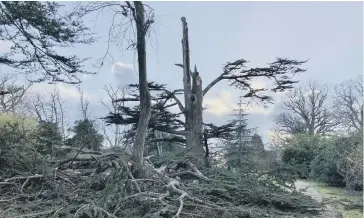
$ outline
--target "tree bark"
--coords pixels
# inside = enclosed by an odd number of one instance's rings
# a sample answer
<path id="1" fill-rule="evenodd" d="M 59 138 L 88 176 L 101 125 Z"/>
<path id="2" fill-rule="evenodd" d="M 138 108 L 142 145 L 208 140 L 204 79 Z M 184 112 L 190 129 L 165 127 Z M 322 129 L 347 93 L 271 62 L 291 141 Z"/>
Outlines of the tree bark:
<path id="1" fill-rule="evenodd" d="M 151 115 L 151 99 L 148 87 L 147 77 L 146 54 L 146 49 L 145 34 L 146 30 L 145 21 L 144 7 L 142 2 L 134 1 L 135 13 L 134 18 L 136 23 L 137 35 L 137 47 L 138 61 L 139 75 L 140 109 L 140 115 L 135 137 L 135 141 L 133 151 L 133 158 L 134 162 L 133 171 L 138 173 L 142 169 L 144 148 L 146 134 L 149 122 Z"/>
<path id="2" fill-rule="evenodd" d="M 191 76 L 189 51 L 188 32 L 188 28 L 186 20 L 183 16 L 182 18 L 183 37 L 182 41 L 183 57 L 183 78 L 184 90 L 185 110 L 186 128 L 187 132 L 186 141 L 186 149 L 189 156 L 193 158 L 191 161 L 198 165 L 206 164 L 203 146 L 203 125 L 202 108 L 203 96 L 202 85 L 202 81 L 197 71 L 196 66 L 194 71 Z M 192 76 L 192 88 L 191 85 L 191 78 Z"/>

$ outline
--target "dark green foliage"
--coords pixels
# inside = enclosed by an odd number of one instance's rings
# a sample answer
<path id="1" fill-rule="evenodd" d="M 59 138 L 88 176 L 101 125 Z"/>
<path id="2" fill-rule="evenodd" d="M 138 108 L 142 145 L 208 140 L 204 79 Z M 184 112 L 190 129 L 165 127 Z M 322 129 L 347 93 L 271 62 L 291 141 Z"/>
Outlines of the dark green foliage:
<path id="1" fill-rule="evenodd" d="M 264 217 L 263 213 L 269 217 L 279 217 L 279 213 L 275 214 L 277 211 L 281 211 L 280 213 L 288 215 L 290 212 L 307 213 L 312 209 L 318 207 L 317 203 L 310 198 L 300 193 L 288 191 L 295 180 L 289 168 L 283 169 L 283 168 L 260 174 L 252 174 L 242 171 L 233 172 L 227 171 L 224 169 L 214 168 L 204 173 L 215 182 L 208 183 L 201 183 L 196 186 L 192 186 L 188 189 L 194 195 L 203 196 L 210 201 L 218 204 L 222 204 L 228 202 L 232 205 L 237 206 L 253 206 L 257 207 L 256 210 L 251 208 L 252 213 L 247 217 Z M 243 211 L 237 212 L 241 215 Z M 230 215 L 229 217 L 235 217 Z"/>
<path id="2" fill-rule="evenodd" d="M 362 161 L 363 163 L 362 137 L 358 135 L 347 137 L 333 137 L 325 143 L 322 149 L 318 153 L 311 163 L 311 172 L 310 176 L 315 179 L 319 180 L 334 186 L 346 186 L 350 189 L 362 190 L 363 183 L 362 180 L 363 176 Z"/>
<path id="3" fill-rule="evenodd" d="M 0 63 L 10 67 L 22 70 L 28 75 L 32 73 L 41 74 L 35 81 L 42 81 L 76 83 L 80 82 L 77 77 L 77 73 L 90 73 L 82 69 L 82 63 L 87 59 L 80 59 L 75 56 L 69 55 L 64 55 L 58 52 L 61 47 L 70 47 L 76 43 L 82 43 L 87 44 L 93 42 L 93 39 L 88 37 L 87 30 L 79 19 L 69 14 L 61 15 L 60 4 L 53 2 L 21 1 L 2 1 L 0 4 L 0 39 L 11 43 L 10 51 L 0 56 Z"/>
<path id="4" fill-rule="evenodd" d="M 170 107 L 176 105 L 168 103 L 171 98 L 171 94 L 167 90 L 165 84 L 159 84 L 152 82 L 148 82 L 148 88 L 151 93 L 152 109 L 151 107 L 152 115 L 148 127 L 153 131 L 163 131 L 167 132 L 172 131 L 179 130 L 184 127 L 184 123 L 180 119 L 182 113 L 173 113 L 170 111 Z M 109 124 L 117 124 L 126 126 L 129 125 L 131 126 L 132 130 L 136 130 L 138 123 L 140 111 L 139 105 L 131 107 L 129 106 L 120 106 L 118 110 L 120 112 L 116 114 L 111 111 L 109 112 L 108 116 L 104 117 L 105 121 Z M 138 102 L 140 97 L 139 96 L 139 84 L 129 84 L 130 93 L 128 94 L 132 97 L 127 97 L 116 100 L 121 101 L 126 103 L 131 102 Z M 185 142 L 184 138 L 177 136 L 169 139 L 168 141 Z M 180 92 L 175 92 L 174 95 L 181 94 Z"/>
<path id="5" fill-rule="evenodd" d="M 253 149 L 257 152 L 264 152 L 264 146 L 261 136 L 257 135 L 259 134 L 254 134 L 252 137 L 251 142 Z"/>
<path id="6" fill-rule="evenodd" d="M 346 136 L 335 136 L 325 137 L 314 135 L 300 134 L 302 135 L 296 135 L 286 141 L 283 146 L 282 155 L 282 161 L 286 164 L 300 166 L 301 169 L 300 176 L 304 178 L 312 178 L 316 180 L 321 181 L 333 186 L 346 187 L 350 189 L 359 190 L 363 190 L 363 184 L 362 180 L 363 176 L 363 161 L 362 136 L 358 134 Z"/>
<path id="7" fill-rule="evenodd" d="M 36 151 L 44 155 L 49 154 L 53 156 L 56 156 L 58 151 L 55 151 L 53 148 L 54 145 L 60 145 L 63 143 L 63 139 L 59 128 L 57 124 L 50 122 L 44 121 L 40 123 L 39 123 L 38 127 L 36 130 L 33 134 L 33 138 L 35 142 L 35 147 Z"/>
<path id="8" fill-rule="evenodd" d="M 236 118 L 227 124 L 221 127 L 224 128 L 212 128 L 212 130 L 217 129 L 217 130 L 222 129 L 219 131 L 215 131 L 218 133 L 220 132 L 224 134 L 216 134 L 218 135 L 222 135 L 222 137 L 225 149 L 224 151 L 227 165 L 229 169 L 240 168 L 248 168 L 252 167 L 251 155 L 253 151 L 251 146 L 251 142 L 249 137 L 251 130 L 247 128 L 247 120 L 245 114 L 241 114 L 242 118 Z"/>
<path id="9" fill-rule="evenodd" d="M 311 170 L 310 177 L 315 179 L 319 181 L 321 181 L 333 186 L 337 186 L 341 187 L 345 186 L 344 179 L 344 177 L 338 173 L 338 170 L 334 159 L 336 155 L 337 153 L 331 150 L 332 149 L 331 145 L 327 145 L 329 146 L 325 148 L 320 151 L 315 157 L 311 163 L 311 167 L 310 165 Z"/>
<path id="10" fill-rule="evenodd" d="M 312 136 L 305 134 L 298 134 L 287 140 L 283 146 L 282 155 L 282 161 L 286 164 L 301 164 L 307 168 L 306 172 L 310 173 L 310 162 L 314 159 L 317 152 L 321 145 L 320 144 L 322 140 L 319 136 Z M 303 178 L 307 178 L 309 174 L 302 174 L 301 177 Z"/>
<path id="11" fill-rule="evenodd" d="M 235 143 L 228 143 L 227 146 L 226 152 L 227 166 L 231 169 L 249 169 L 254 168 L 255 162 L 254 164 L 251 158 L 253 153 L 253 152 L 251 147 L 247 144 L 240 144 L 237 142 L 233 142 Z"/>
<path id="12" fill-rule="evenodd" d="M 93 150 L 98 151 L 101 149 L 104 138 L 103 137 L 96 129 L 94 121 L 87 119 L 83 120 L 76 121 L 75 126 L 71 129 L 74 134 L 74 136 L 67 142 L 71 145 L 77 147 L 84 147 Z"/>

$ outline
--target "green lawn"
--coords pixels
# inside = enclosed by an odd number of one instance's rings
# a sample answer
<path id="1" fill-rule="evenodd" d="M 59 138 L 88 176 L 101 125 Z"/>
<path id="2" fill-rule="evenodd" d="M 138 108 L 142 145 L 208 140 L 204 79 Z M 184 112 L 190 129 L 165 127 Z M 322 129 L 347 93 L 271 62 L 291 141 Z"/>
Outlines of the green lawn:
<path id="1" fill-rule="evenodd" d="M 352 192 L 347 190 L 343 188 L 332 187 L 320 182 L 309 180 L 308 182 L 314 186 L 319 192 L 323 196 L 324 200 L 331 202 L 335 205 L 342 214 L 344 218 L 363 218 L 363 192 Z"/>

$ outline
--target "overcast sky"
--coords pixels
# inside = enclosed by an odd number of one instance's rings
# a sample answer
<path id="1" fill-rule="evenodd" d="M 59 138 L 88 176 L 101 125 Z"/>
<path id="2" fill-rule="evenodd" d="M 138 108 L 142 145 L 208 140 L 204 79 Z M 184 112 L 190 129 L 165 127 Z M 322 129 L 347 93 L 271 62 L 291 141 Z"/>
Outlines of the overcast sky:
<path id="1" fill-rule="evenodd" d="M 148 78 L 168 85 L 170 89 L 182 87 L 182 70 L 173 64 L 182 62 L 181 40 L 182 36 L 181 16 L 185 16 L 189 26 L 191 61 L 192 67 L 195 63 L 205 85 L 218 76 L 222 71 L 223 65 L 228 61 L 233 61 L 240 58 L 248 60 L 251 67 L 262 66 L 278 57 L 284 57 L 304 60 L 309 58 L 309 62 L 303 66 L 308 71 L 297 77 L 300 81 L 316 80 L 330 84 L 336 84 L 363 74 L 363 7 L 361 2 L 178 2 L 148 2 L 156 13 L 153 35 L 148 41 L 147 63 L 148 67 Z M 101 116 L 107 113 L 99 103 L 100 98 L 104 97 L 103 87 L 108 84 L 115 85 L 125 83 L 120 75 L 132 75 L 137 76 L 134 67 L 136 63 L 135 51 L 125 51 L 127 41 L 122 45 L 112 45 L 110 52 L 113 58 L 109 58 L 100 69 L 98 75 L 83 77 L 82 87 L 90 98 L 94 116 Z M 229 117 L 238 100 L 240 91 L 230 87 L 223 81 L 210 90 L 203 103 L 210 108 L 204 115 L 205 122 L 214 122 L 222 125 Z M 87 64 L 88 69 L 106 52 L 109 29 L 111 22 L 111 13 L 104 12 L 96 20 L 96 15 L 87 17 L 85 24 L 101 38 L 95 44 L 86 46 L 77 46 L 66 51 L 85 57 L 92 57 Z M 256 106 L 248 108 L 250 126 L 258 128 L 265 141 L 267 141 L 269 132 L 273 126 L 273 117 L 278 112 L 279 96 L 276 104 L 267 109 Z M 68 101 L 71 113 L 76 119 L 77 109 L 78 98 L 77 89 L 63 84 L 58 85 L 63 97 Z M 34 86 L 33 91 L 44 92 L 45 83 Z M 256 87 L 268 86 L 264 81 L 255 81 Z M 0 51 L 6 49 L 5 43 L 0 43 Z"/>

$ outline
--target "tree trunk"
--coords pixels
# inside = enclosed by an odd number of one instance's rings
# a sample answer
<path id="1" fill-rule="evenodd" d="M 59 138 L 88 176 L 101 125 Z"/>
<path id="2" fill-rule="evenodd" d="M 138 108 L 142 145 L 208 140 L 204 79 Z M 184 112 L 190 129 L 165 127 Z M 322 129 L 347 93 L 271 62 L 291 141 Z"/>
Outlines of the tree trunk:
<path id="1" fill-rule="evenodd" d="M 183 36 L 182 42 L 183 54 L 183 75 L 184 91 L 185 109 L 186 129 L 188 133 L 186 137 L 186 149 L 188 154 L 192 159 L 193 162 L 198 165 L 206 164 L 205 153 L 203 147 L 203 128 L 202 105 L 203 99 L 202 82 L 196 67 L 194 71 L 191 76 L 189 51 L 188 32 L 188 28 L 186 20 L 183 16 L 182 18 Z M 192 76 L 192 89 L 191 86 L 191 78 Z"/>
<path id="2" fill-rule="evenodd" d="M 148 126 L 151 115 L 151 99 L 148 87 L 147 76 L 146 56 L 145 29 L 145 17 L 143 4 L 142 2 L 134 1 L 135 11 L 135 18 L 137 33 L 137 47 L 138 61 L 139 75 L 140 109 L 140 115 L 135 137 L 133 152 L 133 157 L 134 163 L 133 170 L 138 174 L 142 168 L 143 162 L 143 156 L 145 139 Z"/>

